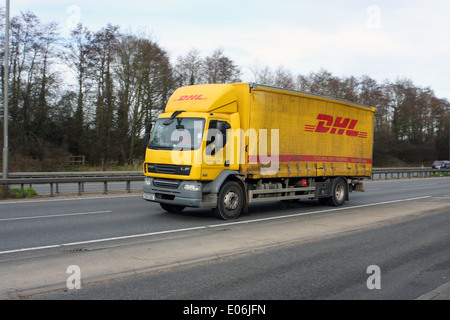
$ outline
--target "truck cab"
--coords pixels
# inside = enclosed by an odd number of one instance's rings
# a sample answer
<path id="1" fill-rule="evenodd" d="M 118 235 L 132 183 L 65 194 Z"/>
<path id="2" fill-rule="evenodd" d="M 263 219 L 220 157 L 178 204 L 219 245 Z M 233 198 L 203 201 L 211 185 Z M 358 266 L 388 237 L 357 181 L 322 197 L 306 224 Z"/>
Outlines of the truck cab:
<path id="1" fill-rule="evenodd" d="M 228 178 L 239 174 L 239 165 L 237 158 L 240 147 L 235 139 L 230 143 L 229 133 L 240 129 L 240 120 L 237 108 L 237 97 L 234 91 L 230 90 L 230 85 L 214 85 L 213 87 L 203 86 L 183 88 L 177 90 L 169 102 L 164 113 L 158 117 L 151 131 L 143 169 L 146 176 L 143 191 L 143 199 L 159 202 L 164 210 L 171 212 L 181 212 L 185 207 L 216 208 L 218 192 L 223 182 Z M 240 178 L 235 178 L 238 183 Z M 193 89 L 196 94 L 192 94 Z"/>

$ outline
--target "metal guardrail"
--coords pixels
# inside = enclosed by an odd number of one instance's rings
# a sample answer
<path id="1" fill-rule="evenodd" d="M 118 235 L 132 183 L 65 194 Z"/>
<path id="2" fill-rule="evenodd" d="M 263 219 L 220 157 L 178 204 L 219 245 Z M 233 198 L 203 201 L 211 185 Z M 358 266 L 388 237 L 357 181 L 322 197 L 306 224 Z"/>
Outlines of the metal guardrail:
<path id="1" fill-rule="evenodd" d="M 54 178 L 59 177 L 57 178 L 70 177 L 99 177 L 122 176 L 143 176 L 142 171 L 87 171 L 83 172 L 12 172 L 8 173 L 8 178 Z"/>
<path id="2" fill-rule="evenodd" d="M 383 179 L 383 175 L 385 180 L 392 179 L 399 179 L 424 178 L 438 176 L 442 175 L 446 175 L 450 176 L 450 170 L 446 169 L 442 170 L 429 168 L 373 168 L 371 176 L 372 180 Z"/>
<path id="3" fill-rule="evenodd" d="M 103 182 L 104 186 L 103 193 L 107 195 L 109 182 L 126 182 L 126 189 L 129 194 L 131 191 L 131 182 L 137 182 L 145 180 L 142 171 L 109 171 L 91 172 L 19 172 L 15 173 L 13 172 L 8 174 L 8 179 L 0 179 L 0 185 L 20 185 L 22 197 L 24 194 L 24 185 L 41 184 L 50 184 L 50 197 L 54 197 L 54 190 L 58 193 L 59 184 L 68 183 L 78 184 L 78 195 L 81 195 L 84 190 L 84 184 L 92 182 Z M 373 168 L 371 176 L 372 180 L 387 179 L 422 178 L 435 176 L 437 174 L 445 174 L 450 176 L 450 170 L 443 170 L 419 168 Z"/>
<path id="4" fill-rule="evenodd" d="M 108 182 L 126 182 L 126 191 L 131 194 L 131 182 L 140 181 L 144 181 L 144 176 L 141 171 L 121 172 L 106 172 L 35 172 L 9 173 L 9 179 L 0 179 L 0 185 L 20 185 L 22 198 L 24 195 L 24 185 L 43 184 L 50 184 L 50 197 L 54 197 L 54 191 L 59 194 L 59 184 L 68 183 L 78 184 L 78 195 L 81 195 L 84 190 L 84 183 L 103 182 L 104 185 L 103 190 L 104 195 L 108 193 Z"/>

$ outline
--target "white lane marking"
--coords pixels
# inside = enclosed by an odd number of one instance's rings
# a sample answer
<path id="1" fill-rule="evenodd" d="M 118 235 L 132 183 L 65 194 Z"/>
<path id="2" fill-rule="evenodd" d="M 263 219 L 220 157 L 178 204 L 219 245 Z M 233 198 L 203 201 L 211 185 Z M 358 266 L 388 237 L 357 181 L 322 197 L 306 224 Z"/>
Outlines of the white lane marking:
<path id="1" fill-rule="evenodd" d="M 4 200 L 0 201 L 0 205 L 15 204 L 24 204 L 35 203 L 46 202 L 65 201 L 69 201 L 90 200 L 102 199 L 111 198 L 122 198 L 135 197 L 139 197 L 143 198 L 141 193 L 137 195 L 128 195 L 118 196 L 110 195 L 94 197 L 84 197 L 82 196 L 73 198 L 53 199 L 49 199 L 29 200 L 25 199 L 22 201 L 16 201 Z"/>
<path id="2" fill-rule="evenodd" d="M 433 186 L 439 186 L 441 185 L 434 183 L 436 184 L 428 184 L 412 185 L 406 185 L 402 187 L 404 188 L 413 188 L 418 187 Z"/>
<path id="3" fill-rule="evenodd" d="M 112 211 L 96 211 L 92 212 L 83 212 L 77 213 L 57 214 L 53 215 L 33 216 L 26 217 L 6 218 L 0 218 L 0 222 L 3 221 L 25 220 L 32 219 L 50 218 L 59 217 L 64 217 L 71 216 L 86 215 L 95 214 L 108 213 L 112 213 Z"/>
<path id="4" fill-rule="evenodd" d="M 160 231 L 142 234 L 115 237 L 91 240 L 82 241 L 62 244 L 58 244 L 38 247 L 26 248 L 3 251 L 0 251 L 0 255 L 5 254 L 39 250 L 53 248 L 60 248 L 70 246 L 83 245 L 104 242 L 129 239 L 166 234 L 177 233 L 187 231 L 192 231 L 213 228 L 258 222 L 282 219 L 303 216 L 311 215 L 319 213 L 338 211 L 368 207 L 380 205 L 419 200 L 430 198 L 432 196 L 424 196 L 422 197 L 388 201 L 376 203 L 362 205 L 345 207 L 302 213 L 271 217 L 251 220 L 232 222 L 194 227 L 170 230 Z"/>

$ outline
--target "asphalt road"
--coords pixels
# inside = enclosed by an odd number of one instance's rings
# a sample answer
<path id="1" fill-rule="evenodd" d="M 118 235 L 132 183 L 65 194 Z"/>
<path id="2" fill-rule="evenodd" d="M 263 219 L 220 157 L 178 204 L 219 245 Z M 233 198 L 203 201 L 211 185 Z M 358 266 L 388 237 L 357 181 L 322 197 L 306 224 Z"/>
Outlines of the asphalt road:
<path id="1" fill-rule="evenodd" d="M 341 300 L 363 299 L 412 300 L 450 280 L 450 211 L 443 213 L 435 214 L 386 226 L 305 243 L 301 243 L 196 265 L 127 278 L 123 280 L 88 286 L 81 289 L 35 296 L 35 299 L 104 299 L 199 300 L 297 300 L 324 299 Z M 367 272 L 369 267 L 375 265 L 380 268 L 380 289 L 368 289 L 367 282 L 373 272 Z"/>
<path id="2" fill-rule="evenodd" d="M 32 201 L 6 201 L 0 202 L 0 252 L 17 250 L 23 253 L 32 248 L 51 246 L 70 243 L 85 242 L 89 246 L 89 241 L 134 235 L 152 233 L 161 231 L 196 227 L 211 224 L 217 224 L 224 223 L 214 218 L 209 209 L 187 209 L 181 214 L 168 214 L 157 204 L 144 201 L 139 193 L 131 195 L 124 194 L 119 196 L 112 196 L 82 197 L 75 199 L 47 199 Z M 427 196 L 450 194 L 450 180 L 446 178 L 432 178 L 426 179 L 383 181 L 366 183 L 366 193 L 352 193 L 346 207 Z M 279 202 L 251 205 L 249 213 L 241 216 L 238 220 L 243 221 L 264 218 L 281 215 L 287 215 L 298 212 L 305 212 L 324 209 L 315 201 L 304 201 L 299 203 L 291 203 Z M 0 261 L 4 258 L 0 254 Z"/>
<path id="3" fill-rule="evenodd" d="M 450 257 L 448 212 L 441 212 L 399 223 L 366 230 L 273 249 L 259 250 L 255 253 L 187 267 L 130 278 L 121 282 L 107 282 L 97 286 L 84 286 L 82 290 L 71 291 L 54 295 L 40 295 L 36 298 L 67 299 L 101 299 L 105 298 L 118 299 L 237 299 L 353 299 L 357 298 L 392 299 L 400 298 L 412 299 L 447 281 Z M 22 261 L 85 251 L 97 250 L 141 241 L 180 237 L 176 245 L 182 242 L 186 234 L 203 233 L 223 225 L 226 231 L 230 223 L 216 220 L 207 209 L 189 209 L 181 214 L 168 214 L 157 205 L 143 200 L 139 194 L 114 196 L 82 197 L 76 199 L 64 198 L 0 202 L 0 261 L 9 264 Z M 374 181 L 366 183 L 366 193 L 352 193 L 343 210 L 357 210 L 373 206 L 387 206 L 412 199 L 424 199 L 432 204 L 434 197 L 450 196 L 450 179 L 446 178 L 421 179 L 386 181 Z M 305 215 L 323 214 L 332 208 L 320 206 L 317 201 L 305 201 L 297 203 L 281 202 L 251 206 L 249 213 L 240 217 L 238 223 L 242 224 L 286 217 L 293 219 Z M 369 291 L 364 280 L 368 278 L 367 267 L 374 264 L 381 267 L 383 290 Z M 236 290 L 236 284 L 245 284 Z"/>

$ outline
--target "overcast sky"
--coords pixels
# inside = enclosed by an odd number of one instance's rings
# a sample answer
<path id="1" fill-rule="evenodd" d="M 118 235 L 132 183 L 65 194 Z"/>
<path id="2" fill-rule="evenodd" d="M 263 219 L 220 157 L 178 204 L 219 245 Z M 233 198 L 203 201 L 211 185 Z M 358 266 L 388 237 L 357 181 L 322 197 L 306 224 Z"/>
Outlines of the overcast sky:
<path id="1" fill-rule="evenodd" d="M 221 47 L 225 54 L 242 68 L 244 81 L 254 81 L 249 67 L 255 64 L 266 65 L 274 69 L 281 65 L 296 75 L 319 71 L 322 67 L 338 76 L 360 76 L 365 74 L 381 82 L 386 79 L 394 81 L 398 78 L 409 78 L 418 86 L 432 88 L 438 97 L 450 99 L 450 0 L 444 0 L 369 0 L 317 0 L 313 1 L 295 0 L 147 0 L 11 0 L 11 16 L 17 15 L 22 11 L 32 11 L 45 23 L 54 21 L 59 23 L 62 35 L 67 36 L 70 29 L 79 21 L 93 31 L 97 31 L 109 23 L 120 26 L 122 31 L 130 30 L 134 32 L 143 29 L 151 33 L 153 37 L 174 59 L 193 48 L 199 49 L 204 57 L 216 49 Z M 0 0 L 1 5 L 5 6 L 5 0 Z"/>

